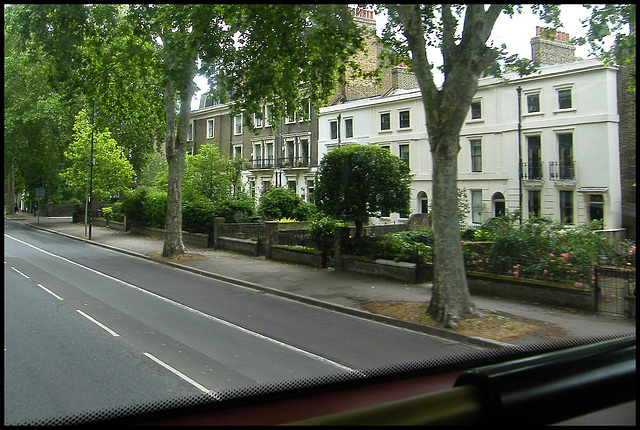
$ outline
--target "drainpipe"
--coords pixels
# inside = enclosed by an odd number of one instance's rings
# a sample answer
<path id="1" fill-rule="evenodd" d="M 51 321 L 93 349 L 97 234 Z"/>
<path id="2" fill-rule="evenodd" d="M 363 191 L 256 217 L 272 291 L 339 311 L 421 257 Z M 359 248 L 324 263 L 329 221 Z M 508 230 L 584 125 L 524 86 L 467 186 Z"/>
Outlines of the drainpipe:
<path id="1" fill-rule="evenodd" d="M 338 147 L 342 146 L 341 145 L 341 137 L 340 133 L 341 123 L 341 114 L 338 114 L 337 119 L 338 123 L 337 124 L 337 131 L 338 143 Z"/>
<path id="2" fill-rule="evenodd" d="M 523 201 L 522 184 L 523 171 L 522 170 L 522 155 L 521 146 L 522 124 L 521 103 L 521 99 L 522 87 L 518 86 L 516 89 L 518 96 L 518 151 L 519 165 L 518 169 L 519 175 L 518 179 L 519 185 L 519 196 L 520 220 L 520 224 L 522 224 Z"/>

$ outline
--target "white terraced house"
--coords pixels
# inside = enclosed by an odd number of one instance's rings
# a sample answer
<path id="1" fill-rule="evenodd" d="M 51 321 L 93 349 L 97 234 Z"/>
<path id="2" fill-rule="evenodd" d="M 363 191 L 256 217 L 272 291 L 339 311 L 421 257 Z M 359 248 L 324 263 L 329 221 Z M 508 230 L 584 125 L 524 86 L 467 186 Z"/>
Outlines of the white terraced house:
<path id="1" fill-rule="evenodd" d="M 600 61 L 590 60 L 544 66 L 530 76 L 506 75 L 506 79 L 482 78 L 460 135 L 458 187 L 466 190 L 471 208 L 467 224 L 479 224 L 507 211 L 514 211 L 522 205 L 524 217 L 539 216 L 571 224 L 579 224 L 602 218 L 606 229 L 620 228 L 621 218 L 621 196 L 616 77 L 618 69 L 605 66 Z M 320 109 L 319 129 L 319 157 L 338 145 L 355 144 L 375 144 L 386 148 L 408 162 L 414 176 L 411 187 L 412 213 L 423 213 L 428 210 L 432 189 L 431 181 L 433 170 L 420 90 L 395 90 L 388 95 L 353 101 Z"/>

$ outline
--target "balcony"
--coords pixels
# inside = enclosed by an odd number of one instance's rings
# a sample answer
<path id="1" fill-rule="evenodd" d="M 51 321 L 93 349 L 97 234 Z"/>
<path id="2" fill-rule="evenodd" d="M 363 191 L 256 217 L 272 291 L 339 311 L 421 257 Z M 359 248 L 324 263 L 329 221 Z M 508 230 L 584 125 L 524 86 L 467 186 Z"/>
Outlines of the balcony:
<path id="1" fill-rule="evenodd" d="M 571 181 L 575 180 L 575 162 L 572 160 L 568 161 L 553 161 L 549 162 L 549 174 L 550 180 L 555 181 Z"/>
<path id="2" fill-rule="evenodd" d="M 251 169 L 255 170 L 260 169 L 289 168 L 303 168 L 311 166 L 310 157 L 284 157 L 278 158 L 269 157 L 265 158 L 249 159 Z"/>
<path id="3" fill-rule="evenodd" d="M 543 178 L 543 170 L 542 161 L 538 160 L 530 163 L 522 162 L 522 179 L 525 181 L 541 181 Z"/>

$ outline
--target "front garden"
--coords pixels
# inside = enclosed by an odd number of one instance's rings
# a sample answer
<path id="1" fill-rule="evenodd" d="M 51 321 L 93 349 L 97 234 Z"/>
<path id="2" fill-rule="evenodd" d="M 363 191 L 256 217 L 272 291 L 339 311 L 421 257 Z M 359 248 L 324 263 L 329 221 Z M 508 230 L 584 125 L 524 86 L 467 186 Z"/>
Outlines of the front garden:
<path id="1" fill-rule="evenodd" d="M 544 219 L 531 218 L 520 223 L 516 215 L 510 215 L 493 220 L 477 228 L 467 228 L 462 231 L 462 243 L 467 271 L 511 276 L 519 278 L 566 283 L 579 287 L 591 285 L 595 277 L 593 269 L 597 266 L 611 266 L 636 269 L 636 245 L 630 240 L 617 241 L 600 232 L 601 221 L 579 226 L 567 226 Z M 350 239 L 348 253 L 372 259 L 383 259 L 416 263 L 431 263 L 433 238 L 431 229 L 419 231 L 411 231 Z"/>

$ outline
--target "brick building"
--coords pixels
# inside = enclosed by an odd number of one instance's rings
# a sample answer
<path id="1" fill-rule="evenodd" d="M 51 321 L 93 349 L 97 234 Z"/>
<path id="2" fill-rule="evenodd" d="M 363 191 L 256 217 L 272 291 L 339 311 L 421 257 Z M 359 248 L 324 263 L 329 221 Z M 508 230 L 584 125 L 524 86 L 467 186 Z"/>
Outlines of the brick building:
<path id="1" fill-rule="evenodd" d="M 221 154 L 231 157 L 240 156 L 247 160 L 246 168 L 243 172 L 243 180 L 252 196 L 256 199 L 270 187 L 277 186 L 290 188 L 307 201 L 311 201 L 316 169 L 318 165 L 318 114 L 310 104 L 303 109 L 309 114 L 302 118 L 288 118 L 273 127 L 269 119 L 268 106 L 263 107 L 264 121 L 257 118 L 254 113 L 245 112 L 232 118 L 228 104 L 218 104 L 210 98 L 203 97 L 197 110 L 191 111 L 191 122 L 188 140 L 188 152 L 194 155 L 203 144 L 214 144 L 218 146 Z M 379 58 L 381 47 L 376 38 L 373 12 L 360 8 L 352 8 L 353 20 L 365 30 L 365 49 L 357 55 L 357 60 L 365 73 L 381 68 L 381 78 L 380 83 L 371 78 L 350 78 L 350 70 L 345 77 L 346 83 L 338 88 L 331 100 L 331 105 L 384 94 L 396 88 L 417 88 L 417 82 L 413 74 L 408 72 L 404 66 L 383 68 Z M 243 125 L 244 115 L 249 115 L 256 131 L 252 131 Z M 336 133 L 345 133 L 347 125 L 340 121 L 336 125 Z"/>

